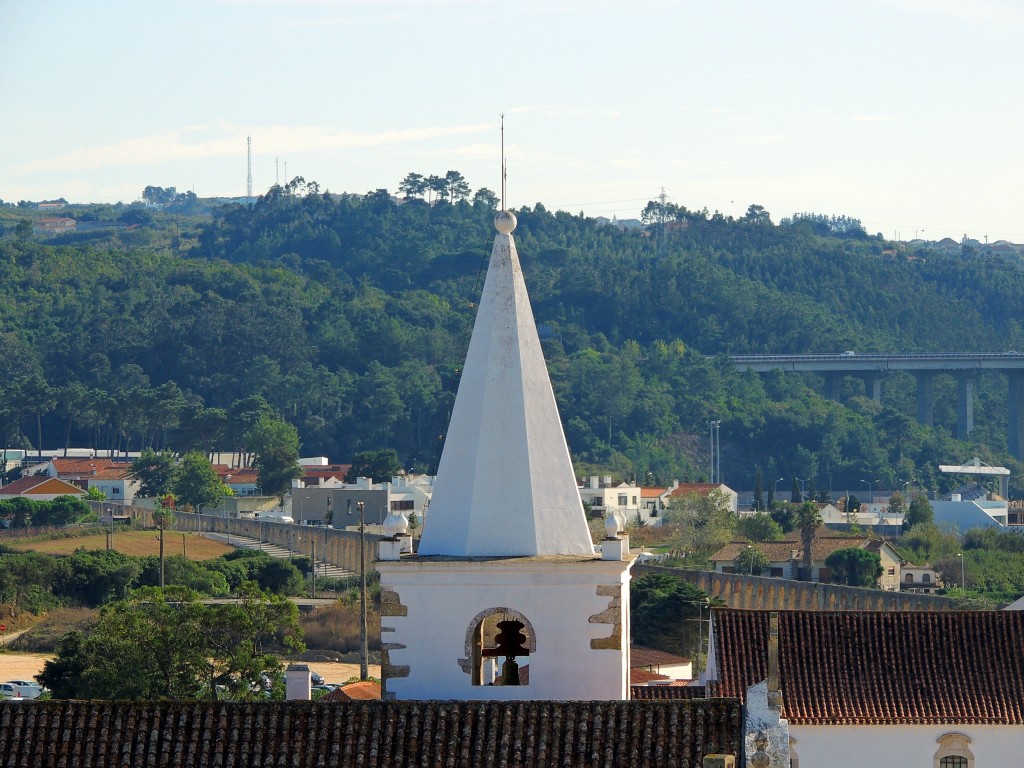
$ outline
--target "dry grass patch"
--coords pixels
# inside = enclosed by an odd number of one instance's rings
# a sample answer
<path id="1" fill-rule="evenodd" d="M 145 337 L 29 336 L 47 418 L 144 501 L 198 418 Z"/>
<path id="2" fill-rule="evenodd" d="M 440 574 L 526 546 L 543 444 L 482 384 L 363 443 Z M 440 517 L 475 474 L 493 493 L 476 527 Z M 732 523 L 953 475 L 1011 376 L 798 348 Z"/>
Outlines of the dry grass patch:
<path id="1" fill-rule="evenodd" d="M 335 651 L 342 654 L 360 650 L 360 618 L 358 601 L 353 602 L 339 601 L 333 605 L 317 609 L 308 613 L 300 614 L 300 623 L 302 627 L 307 648 L 313 650 Z M 371 649 L 380 649 L 380 614 L 373 606 L 368 606 L 368 644 Z"/>
<path id="2" fill-rule="evenodd" d="M 200 534 L 165 531 L 165 555 L 184 555 L 190 559 L 199 561 L 213 559 L 232 551 L 233 547 L 222 542 L 206 538 Z M 32 551 L 53 555 L 69 555 L 78 549 L 94 550 L 106 548 L 106 534 L 30 542 L 5 542 L 10 548 L 26 551 Z M 134 530 L 120 531 L 114 533 L 114 549 L 123 554 L 135 556 L 159 556 L 159 532 L 154 530 Z"/>
<path id="3" fill-rule="evenodd" d="M 67 633 L 75 630 L 84 631 L 98 620 L 99 611 L 95 609 L 81 608 L 63 608 L 48 612 L 37 624 L 9 644 L 12 650 L 51 654 L 55 651 L 56 643 Z"/>

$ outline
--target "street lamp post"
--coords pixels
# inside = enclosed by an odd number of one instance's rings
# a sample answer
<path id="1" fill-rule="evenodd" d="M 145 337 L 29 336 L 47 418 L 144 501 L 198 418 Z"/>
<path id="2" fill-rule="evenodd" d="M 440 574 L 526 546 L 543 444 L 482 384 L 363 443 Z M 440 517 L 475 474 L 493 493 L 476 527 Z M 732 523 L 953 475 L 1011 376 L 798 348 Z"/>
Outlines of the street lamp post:
<path id="1" fill-rule="evenodd" d="M 796 480 L 800 483 L 801 493 L 801 500 L 806 501 L 805 483 L 811 478 L 803 479 L 797 477 Z"/>
<path id="2" fill-rule="evenodd" d="M 367 616 L 365 546 L 365 505 L 364 501 L 357 501 L 356 506 L 359 513 L 360 549 L 360 599 L 361 603 L 360 616 L 361 653 L 360 658 L 360 680 L 368 680 Z"/>
<path id="3" fill-rule="evenodd" d="M 962 553 L 957 553 L 957 557 L 960 559 L 961 567 L 961 586 L 962 590 L 966 590 L 965 583 L 965 571 L 964 558 Z"/>
<path id="4" fill-rule="evenodd" d="M 778 483 L 784 480 L 784 477 L 781 477 L 774 481 L 774 492 L 773 494 L 776 498 L 778 495 Z"/>

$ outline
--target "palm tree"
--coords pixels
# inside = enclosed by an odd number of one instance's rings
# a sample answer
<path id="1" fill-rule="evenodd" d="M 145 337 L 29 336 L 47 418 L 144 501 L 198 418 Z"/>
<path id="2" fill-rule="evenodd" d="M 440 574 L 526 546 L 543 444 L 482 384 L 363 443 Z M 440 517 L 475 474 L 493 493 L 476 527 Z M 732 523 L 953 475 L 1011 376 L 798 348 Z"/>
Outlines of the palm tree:
<path id="1" fill-rule="evenodd" d="M 806 581 L 812 581 L 812 547 L 817 529 L 823 522 L 818 505 L 812 501 L 804 501 L 797 510 L 797 522 L 800 530 L 803 547 L 803 564 L 801 578 Z"/>

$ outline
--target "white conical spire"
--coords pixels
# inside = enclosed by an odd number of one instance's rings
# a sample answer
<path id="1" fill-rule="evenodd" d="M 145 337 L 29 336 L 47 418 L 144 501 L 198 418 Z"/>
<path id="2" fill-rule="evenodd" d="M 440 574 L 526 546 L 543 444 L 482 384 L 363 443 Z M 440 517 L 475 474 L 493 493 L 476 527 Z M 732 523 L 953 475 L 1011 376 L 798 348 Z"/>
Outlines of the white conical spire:
<path id="1" fill-rule="evenodd" d="M 462 557 L 487 556 L 593 555 L 593 547 L 536 328 L 513 238 L 516 219 L 511 212 L 499 212 L 495 219 L 497 235 L 427 517 L 418 554 Z"/>

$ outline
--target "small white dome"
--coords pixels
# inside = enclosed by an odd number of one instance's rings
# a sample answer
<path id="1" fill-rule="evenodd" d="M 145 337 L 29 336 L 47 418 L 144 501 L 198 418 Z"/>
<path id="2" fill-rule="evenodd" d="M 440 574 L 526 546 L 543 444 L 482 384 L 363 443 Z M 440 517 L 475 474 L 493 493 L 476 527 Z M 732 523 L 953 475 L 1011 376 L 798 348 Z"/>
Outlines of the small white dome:
<path id="1" fill-rule="evenodd" d="M 405 535 L 408 531 L 409 525 L 407 518 L 399 511 L 393 511 L 382 521 L 382 526 L 386 535 L 391 538 Z"/>
<path id="2" fill-rule="evenodd" d="M 499 233 L 508 235 L 517 227 L 517 217 L 510 211 L 499 211 L 495 217 L 494 224 Z"/>

